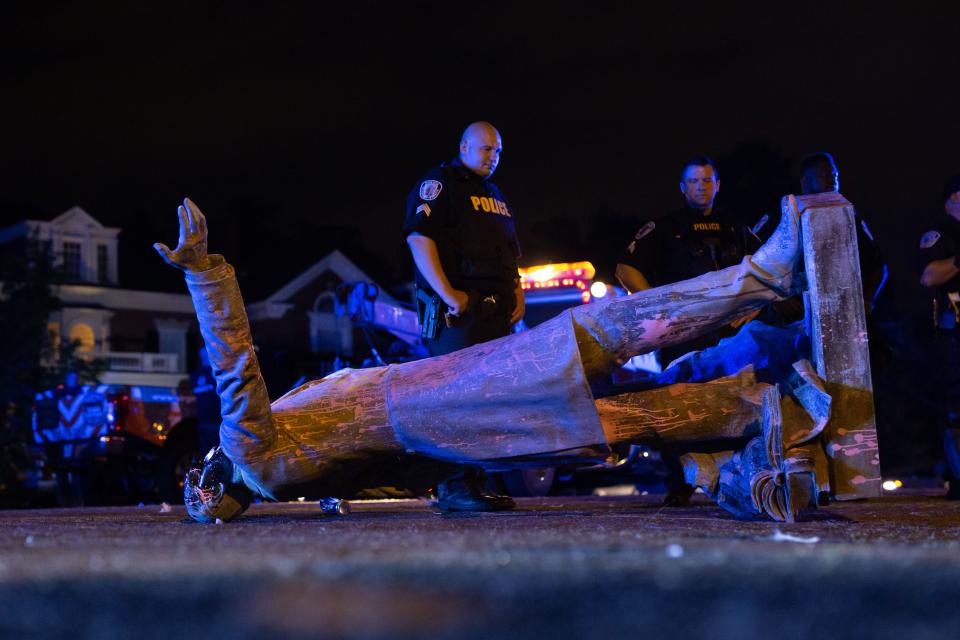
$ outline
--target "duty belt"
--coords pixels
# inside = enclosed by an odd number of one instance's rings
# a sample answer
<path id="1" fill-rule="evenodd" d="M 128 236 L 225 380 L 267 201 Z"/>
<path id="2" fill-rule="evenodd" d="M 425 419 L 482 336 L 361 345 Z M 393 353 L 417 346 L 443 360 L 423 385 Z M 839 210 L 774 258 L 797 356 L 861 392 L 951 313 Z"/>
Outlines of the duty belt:
<path id="1" fill-rule="evenodd" d="M 466 310 L 458 315 L 453 315 L 448 312 L 448 308 L 439 295 L 417 287 L 416 292 L 418 320 L 421 328 L 421 338 L 436 340 L 444 324 L 448 327 L 467 327 L 478 321 L 489 321 L 499 318 L 507 319 L 512 310 L 507 296 L 499 293 L 483 293 L 473 289 L 468 292 L 468 302 Z"/>

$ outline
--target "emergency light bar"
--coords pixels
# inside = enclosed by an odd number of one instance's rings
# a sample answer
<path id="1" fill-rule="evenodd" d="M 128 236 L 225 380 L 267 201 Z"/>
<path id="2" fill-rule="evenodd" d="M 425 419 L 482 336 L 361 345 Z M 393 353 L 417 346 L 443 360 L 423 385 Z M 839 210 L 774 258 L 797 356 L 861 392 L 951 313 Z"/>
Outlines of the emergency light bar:
<path id="1" fill-rule="evenodd" d="M 594 266 L 588 261 L 570 263 L 558 263 L 533 266 L 519 269 L 522 290 L 537 289 L 547 289 L 561 287 L 575 287 L 582 291 L 587 291 L 596 272 Z"/>

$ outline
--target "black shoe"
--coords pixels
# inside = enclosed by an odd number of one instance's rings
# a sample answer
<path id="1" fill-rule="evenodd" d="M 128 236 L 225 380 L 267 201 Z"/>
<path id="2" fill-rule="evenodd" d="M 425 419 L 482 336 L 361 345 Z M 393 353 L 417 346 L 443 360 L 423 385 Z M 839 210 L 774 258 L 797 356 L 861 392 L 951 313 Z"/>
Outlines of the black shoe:
<path id="1" fill-rule="evenodd" d="M 662 504 L 665 507 L 685 507 L 689 505 L 691 497 L 695 491 L 695 487 L 684 482 L 677 486 L 670 488 Z"/>
<path id="2" fill-rule="evenodd" d="M 468 470 L 444 480 L 437 485 L 437 507 L 442 511 L 470 511 L 474 512 L 507 510 L 515 507 L 515 502 L 508 496 L 497 494 L 486 489 L 484 482 L 484 475 L 482 471 Z"/>

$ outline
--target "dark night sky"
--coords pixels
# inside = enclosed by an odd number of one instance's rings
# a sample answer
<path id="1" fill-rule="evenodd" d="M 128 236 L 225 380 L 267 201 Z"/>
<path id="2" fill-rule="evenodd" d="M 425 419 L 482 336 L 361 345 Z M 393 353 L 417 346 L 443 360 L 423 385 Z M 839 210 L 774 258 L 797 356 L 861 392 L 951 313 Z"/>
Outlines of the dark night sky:
<path id="1" fill-rule="evenodd" d="M 686 156 L 704 153 L 728 159 L 758 148 L 792 172 L 805 152 L 829 148 L 840 163 L 842 190 L 871 223 L 894 272 L 899 297 L 912 305 L 919 292 L 910 256 L 927 217 L 938 208 L 941 183 L 959 168 L 957 3 L 914 3 L 897 13 L 882 13 L 877 3 L 792 3 L 776 9 L 764 3 L 633 3 L 355 3 L 276 3 L 195 2 L 176 11 L 171 3 L 23 3 L 0 20 L 3 140 L 0 226 L 27 217 L 49 218 L 77 204 L 106 224 L 123 227 L 121 277 L 125 285 L 179 289 L 181 281 L 151 253 L 150 241 L 175 239 L 175 205 L 184 194 L 195 198 L 211 220 L 211 244 L 239 267 L 252 298 L 270 292 L 336 245 L 376 277 L 396 278 L 403 252 L 399 237 L 405 194 L 425 169 L 453 155 L 461 128 L 473 119 L 489 119 L 502 130 L 505 152 L 495 180 L 512 201 L 528 260 L 584 258 L 607 264 L 623 249 L 624 237 L 608 237 L 609 255 L 574 255 L 581 240 L 586 254 L 591 217 L 603 206 L 625 217 L 656 217 L 678 203 L 677 172 Z M 721 199 L 735 187 L 756 192 L 757 211 L 740 212 L 752 220 L 777 206 L 775 196 L 788 187 L 721 164 Z M 580 222 L 558 237 L 552 220 L 564 218 Z"/>

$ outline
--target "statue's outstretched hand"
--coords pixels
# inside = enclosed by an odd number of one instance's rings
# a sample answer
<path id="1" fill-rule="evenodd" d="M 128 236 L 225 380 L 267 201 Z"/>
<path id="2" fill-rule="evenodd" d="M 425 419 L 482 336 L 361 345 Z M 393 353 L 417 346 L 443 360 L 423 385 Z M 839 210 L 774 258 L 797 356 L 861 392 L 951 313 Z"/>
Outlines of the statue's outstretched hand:
<path id="1" fill-rule="evenodd" d="M 204 271 L 215 265 L 207 253 L 207 242 L 208 238 L 206 222 L 204 216 L 195 203 L 188 198 L 178 208 L 180 230 L 177 248 L 173 250 L 163 243 L 155 243 L 153 246 L 167 263 L 182 270 L 195 272 Z"/>

